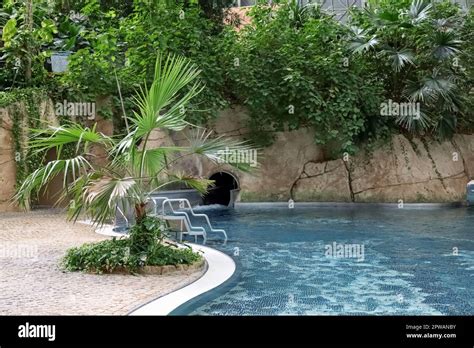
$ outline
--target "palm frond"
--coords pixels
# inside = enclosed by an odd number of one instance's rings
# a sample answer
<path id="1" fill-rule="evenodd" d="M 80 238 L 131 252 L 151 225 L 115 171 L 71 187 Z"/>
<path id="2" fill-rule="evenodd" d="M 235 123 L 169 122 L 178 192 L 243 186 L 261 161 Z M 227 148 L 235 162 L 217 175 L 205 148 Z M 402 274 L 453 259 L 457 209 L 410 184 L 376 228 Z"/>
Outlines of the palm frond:
<path id="1" fill-rule="evenodd" d="M 138 203 L 144 200 L 143 195 L 134 179 L 130 177 L 119 178 L 101 177 L 96 180 L 92 180 L 84 187 L 82 201 L 84 210 L 91 218 L 93 223 L 100 226 L 106 223 L 109 219 L 115 215 L 116 207 L 123 202 L 129 203 L 133 201 Z"/>
<path id="2" fill-rule="evenodd" d="M 410 114 L 410 115 L 398 115 L 395 122 L 402 127 L 409 131 L 413 132 L 417 130 L 425 130 L 430 128 L 433 124 L 433 123 L 429 115 L 423 111 L 419 111 L 421 112 L 417 115 Z"/>
<path id="3" fill-rule="evenodd" d="M 434 126 L 434 130 L 439 139 L 446 139 L 451 137 L 455 132 L 457 125 L 457 118 L 455 113 L 443 113 L 440 118 L 438 118 Z"/>
<path id="4" fill-rule="evenodd" d="M 456 55 L 460 52 L 462 41 L 457 39 L 455 32 L 451 31 L 437 31 L 434 38 L 434 42 L 435 46 L 433 50 L 433 56 L 437 59 L 442 60 L 450 58 Z"/>
<path id="5" fill-rule="evenodd" d="M 432 7 L 432 3 L 431 5 L 428 1 L 422 0 L 414 0 L 411 4 L 407 14 L 410 19 L 412 24 L 416 24 L 420 23 L 428 18 L 430 14 Z"/>
<path id="6" fill-rule="evenodd" d="M 378 44 L 378 40 L 376 35 L 370 35 L 365 31 L 361 29 L 356 27 L 352 27 L 352 39 L 349 44 L 349 48 L 353 54 L 362 53 L 368 51 L 373 48 Z"/>
<path id="7" fill-rule="evenodd" d="M 145 149 L 141 151 L 137 151 L 134 163 L 135 169 L 134 173 L 140 173 L 147 177 L 155 177 L 167 164 L 167 159 L 171 156 L 181 151 L 185 150 L 185 147 L 162 147 L 151 149 Z"/>
<path id="8" fill-rule="evenodd" d="M 163 128 L 177 131 L 181 130 L 189 124 L 185 120 L 185 114 L 183 111 L 188 101 L 200 93 L 202 89 L 200 82 L 196 82 L 180 98 L 179 95 L 183 89 L 197 78 L 200 72 L 195 65 L 189 62 L 187 58 L 169 55 L 164 60 L 162 54 L 158 54 L 155 66 L 155 70 L 154 81 L 149 89 L 142 89 L 134 101 L 138 109 L 130 120 L 136 128 L 136 137 L 140 137 L 149 133 L 156 128 Z"/>
<path id="9" fill-rule="evenodd" d="M 77 220 L 84 208 L 83 195 L 84 187 L 94 178 L 100 177 L 95 172 L 91 172 L 79 177 L 75 180 L 70 183 L 67 191 L 65 190 L 62 191 L 62 195 L 59 201 L 64 201 L 69 200 L 68 209 L 67 211 L 69 220 L 77 221 Z"/>
<path id="10" fill-rule="evenodd" d="M 249 163 L 240 161 L 227 161 L 224 159 L 230 155 L 235 154 L 235 157 L 243 158 L 254 157 L 255 162 L 256 162 L 257 153 L 258 151 L 247 142 L 225 138 L 220 136 L 213 138 L 211 136 L 213 132 L 199 129 L 194 129 L 187 138 L 189 142 L 189 147 L 188 152 L 190 153 L 204 156 L 212 161 L 216 163 L 225 163 L 243 170 L 249 170 L 251 166 L 257 166 L 259 163 Z"/>
<path id="11" fill-rule="evenodd" d="M 169 177 L 173 182 L 178 183 L 184 184 L 186 187 L 191 188 L 196 190 L 202 194 L 206 193 L 210 187 L 214 186 L 214 181 L 208 179 L 191 176 L 185 174 L 180 172 L 169 175 Z"/>
<path id="12" fill-rule="evenodd" d="M 300 27 L 307 21 L 311 19 L 320 18 L 321 16 L 321 10 L 320 12 L 321 5 L 316 3 L 301 4 L 301 2 L 297 0 L 293 0 L 289 2 L 289 6 L 291 17 L 290 16 L 291 22 L 296 28 Z"/>
<path id="13" fill-rule="evenodd" d="M 37 192 L 43 187 L 44 187 L 56 177 L 61 174 L 63 175 L 63 185 L 62 189 L 67 191 L 68 187 L 68 178 L 72 178 L 72 180 L 76 180 L 80 176 L 86 174 L 88 170 L 92 169 L 91 164 L 82 156 L 80 155 L 70 159 L 60 159 L 51 161 L 44 166 L 35 170 L 33 173 L 29 174 L 20 187 L 14 197 L 24 208 L 29 209 L 32 193 Z"/>
<path id="14" fill-rule="evenodd" d="M 451 80 L 440 77 L 435 73 L 431 76 L 425 77 L 418 81 L 413 81 L 408 84 L 407 88 L 405 93 L 409 96 L 410 100 L 415 102 L 419 101 L 428 104 L 432 104 L 440 97 L 446 101 L 450 101 L 455 94 L 455 90 L 456 86 Z"/>
<path id="15" fill-rule="evenodd" d="M 409 49 L 403 49 L 399 50 L 388 48 L 380 52 L 379 55 L 387 55 L 391 63 L 392 68 L 397 72 L 400 72 L 406 64 L 414 65 L 414 52 Z"/>
<path id="16" fill-rule="evenodd" d="M 136 129 L 126 134 L 121 140 L 117 142 L 113 148 L 111 149 L 111 153 L 112 157 L 120 156 L 124 155 L 129 154 L 136 148 Z M 131 157 L 130 155 L 127 157 Z"/>
<path id="17" fill-rule="evenodd" d="M 442 31 L 448 31 L 453 29 L 454 25 L 454 23 L 450 20 L 445 18 L 442 18 L 438 19 L 434 19 L 432 22 L 433 25 L 437 30 Z"/>
<path id="18" fill-rule="evenodd" d="M 106 146 L 110 146 L 113 144 L 113 140 L 109 137 L 96 131 L 96 124 L 93 128 L 85 127 L 79 124 L 71 124 L 64 126 L 50 126 L 45 129 L 32 129 L 33 136 L 29 143 L 30 148 L 35 149 L 36 152 L 43 152 L 56 147 L 58 157 L 60 157 L 64 145 L 76 143 L 76 152 L 79 152 L 79 149 L 82 145 L 82 152 L 86 152 L 90 143 L 101 144 Z"/>
<path id="19" fill-rule="evenodd" d="M 364 6 L 364 13 L 376 27 L 383 27 L 397 25 L 399 24 L 399 15 L 398 11 L 394 10 L 384 9 L 381 12 L 378 7 L 373 5 L 369 3 L 368 6 Z"/>

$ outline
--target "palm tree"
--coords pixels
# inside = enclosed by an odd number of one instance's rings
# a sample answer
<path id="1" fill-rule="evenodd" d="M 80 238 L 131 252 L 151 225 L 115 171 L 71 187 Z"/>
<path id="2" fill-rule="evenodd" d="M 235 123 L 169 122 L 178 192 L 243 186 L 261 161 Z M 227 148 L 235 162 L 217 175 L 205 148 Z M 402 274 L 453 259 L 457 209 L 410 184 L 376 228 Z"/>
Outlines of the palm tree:
<path id="1" fill-rule="evenodd" d="M 358 25 L 352 27 L 349 49 L 354 53 L 372 60 L 377 66 L 379 75 L 384 81 L 387 93 L 386 97 L 398 102 L 419 103 L 421 111 L 419 115 L 406 117 L 396 117 L 395 122 L 401 127 L 410 130 L 432 130 L 442 137 L 449 135 L 455 131 L 457 118 L 463 114 L 464 108 L 458 85 L 460 71 L 456 71 L 455 62 L 462 53 L 458 27 L 463 24 L 456 16 L 439 20 L 439 14 L 430 2 L 423 0 L 414 0 L 408 5 L 402 2 L 389 2 L 383 7 L 377 2 L 370 3 L 364 10 L 359 10 Z"/>
<path id="2" fill-rule="evenodd" d="M 28 210 L 32 196 L 56 177 L 62 175 L 62 190 L 58 202 L 69 201 L 69 217 L 75 220 L 83 213 L 87 214 L 92 220 L 94 224 L 101 225 L 114 217 L 117 206 L 126 207 L 134 210 L 136 223 L 140 224 L 146 216 L 150 193 L 173 183 L 182 183 L 204 194 L 213 181 L 180 173 L 176 168 L 180 160 L 186 156 L 197 155 L 206 157 L 213 161 L 219 161 L 223 149 L 231 151 L 249 150 L 250 146 L 243 142 L 225 140 L 221 137 L 212 138 L 210 132 L 191 125 L 185 119 L 185 108 L 188 102 L 200 93 L 202 86 L 197 78 L 200 72 L 197 67 L 182 57 L 169 55 L 165 59 L 160 53 L 156 61 L 154 79 L 149 89 L 140 89 L 135 99 L 136 110 L 128 120 L 130 127 L 127 134 L 121 139 L 107 136 L 97 131 L 95 126 L 87 127 L 80 124 L 71 124 L 39 130 L 33 130 L 35 134 L 30 142 L 30 146 L 37 151 L 43 153 L 51 149 L 56 149 L 57 158 L 34 171 L 25 179 L 14 198 Z M 186 127 L 195 128 L 187 146 L 164 146 L 150 148 L 149 143 L 150 135 L 154 130 L 181 131 Z M 108 161 L 106 165 L 94 163 L 90 149 L 92 145 L 104 147 L 108 154 Z M 74 156 L 66 157 L 63 148 L 71 144 L 75 147 Z M 233 164 L 244 170 L 249 168 L 244 164 Z"/>

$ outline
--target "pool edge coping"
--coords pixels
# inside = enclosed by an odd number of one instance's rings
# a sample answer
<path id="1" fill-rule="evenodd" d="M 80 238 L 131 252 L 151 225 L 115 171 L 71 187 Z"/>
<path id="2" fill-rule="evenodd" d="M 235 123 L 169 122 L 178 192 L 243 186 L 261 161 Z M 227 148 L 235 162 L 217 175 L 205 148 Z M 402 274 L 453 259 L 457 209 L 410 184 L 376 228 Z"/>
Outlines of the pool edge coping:
<path id="1" fill-rule="evenodd" d="M 324 202 L 292 201 L 293 207 L 295 208 L 299 206 L 302 207 L 338 207 L 342 208 L 353 207 L 372 206 L 390 208 L 399 208 L 400 203 L 396 202 Z M 449 207 L 453 208 L 462 207 L 466 207 L 467 203 L 463 201 L 459 201 L 457 202 L 427 202 L 423 203 L 403 202 L 403 207 L 410 208 L 438 208 Z M 260 202 L 235 202 L 235 208 L 256 206 L 269 207 L 288 207 L 290 201 L 278 201 L 274 202 L 270 201 L 264 201 Z"/>
<path id="2" fill-rule="evenodd" d="M 171 292 L 147 302 L 127 313 L 130 316 L 164 316 L 169 315 L 175 309 L 189 301 L 217 287 L 225 282 L 232 277 L 236 270 L 236 265 L 233 259 L 226 254 L 216 249 L 206 246 L 191 243 L 187 243 L 192 247 L 193 251 L 202 252 L 207 264 L 207 269 L 200 277 L 191 283 Z"/>

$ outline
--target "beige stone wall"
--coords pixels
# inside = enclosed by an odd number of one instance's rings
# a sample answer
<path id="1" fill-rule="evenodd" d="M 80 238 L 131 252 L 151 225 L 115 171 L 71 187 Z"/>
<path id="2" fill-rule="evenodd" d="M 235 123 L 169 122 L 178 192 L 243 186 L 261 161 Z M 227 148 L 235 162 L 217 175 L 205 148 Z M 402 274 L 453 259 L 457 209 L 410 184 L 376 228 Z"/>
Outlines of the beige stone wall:
<path id="1" fill-rule="evenodd" d="M 355 156 L 344 159 L 326 159 L 323 150 L 314 144 L 313 131 L 308 129 L 301 129 L 296 131 L 275 133 L 275 143 L 260 152 L 258 157 L 259 167 L 249 173 L 240 172 L 225 164 L 217 164 L 199 157 L 190 157 L 180 163 L 180 169 L 190 174 L 207 178 L 217 171 L 226 171 L 234 175 L 239 181 L 242 201 L 287 201 L 291 199 L 299 201 L 376 202 L 397 202 L 401 199 L 405 202 L 449 202 L 465 200 L 465 184 L 474 177 L 474 135 L 458 134 L 450 141 L 440 143 L 423 141 L 419 139 L 408 140 L 404 135 L 394 136 L 391 142 L 371 153 L 360 153 Z M 18 209 L 9 202 L 14 192 L 16 170 L 14 147 L 11 132 L 12 120 L 8 110 L 0 109 L 2 115 L 0 129 L 0 211 L 9 211 Z M 208 126 L 217 134 L 237 139 L 244 139 L 247 133 L 245 109 L 238 107 L 222 111 L 219 117 Z M 148 147 L 185 144 L 186 140 L 181 134 L 170 134 L 157 130 L 149 139 Z M 43 118 L 55 123 L 54 110 L 49 101 L 41 105 Z M 98 119 L 98 130 L 109 135 L 113 134 L 113 126 L 111 121 Z M 43 204 L 51 204 L 50 198 L 59 188 L 50 187 L 44 197 Z M 92 149 L 99 162 L 106 160 L 102 149 Z"/>
<path id="2" fill-rule="evenodd" d="M 319 171 L 308 171 L 306 165 L 303 175 L 297 182 L 294 192 L 295 200 L 319 200 L 321 194 L 324 200 L 330 200 L 333 191 L 338 193 L 334 200 L 361 202 L 396 202 L 400 200 L 407 202 L 453 202 L 465 200 L 467 182 L 473 177 L 472 166 L 472 149 L 474 149 L 474 135 L 458 135 L 451 141 L 439 142 L 424 142 L 419 139 L 414 139 L 410 141 L 402 135 L 395 135 L 390 143 L 376 150 L 372 154 L 361 153 L 353 158 L 349 157 L 347 161 L 341 160 L 312 164 L 319 167 Z M 324 171 L 320 167 L 325 166 Z"/>
<path id="3" fill-rule="evenodd" d="M 313 131 L 306 129 L 301 129 L 296 131 L 275 133 L 276 141 L 269 147 L 264 149 L 258 159 L 259 168 L 250 173 L 239 172 L 226 165 L 218 165 L 209 161 L 193 158 L 181 163 L 182 168 L 195 175 L 207 177 L 218 171 L 227 171 L 238 178 L 241 189 L 241 201 L 287 201 L 291 199 L 298 201 L 374 202 L 445 202 L 464 201 L 466 194 L 466 185 L 469 180 L 474 178 L 474 135 L 458 134 L 452 140 L 440 143 L 423 141 L 415 138 L 411 141 L 402 135 L 395 135 L 390 142 L 371 153 L 361 152 L 354 157 L 326 160 L 322 149 L 314 144 Z M 245 126 L 246 113 L 244 109 L 237 107 L 223 111 L 216 121 L 209 125 L 217 134 L 242 139 L 248 131 Z M 167 143 L 179 144 L 183 142 L 183 137 L 161 133 L 158 138 Z"/>
<path id="4" fill-rule="evenodd" d="M 13 211 L 17 210 L 17 206 L 10 204 L 10 199 L 14 193 L 16 177 L 15 151 L 12 133 L 12 117 L 8 109 L 4 108 L 0 108 L 0 211 Z"/>
<path id="5" fill-rule="evenodd" d="M 469 155 L 466 148 L 459 149 L 455 141 L 435 142 L 425 143 L 418 139 L 410 141 L 402 135 L 398 135 L 392 138 L 391 145 L 375 151 L 367 162 L 362 155 L 350 163 L 351 181 L 355 201 L 395 201 L 399 199 L 406 201 L 422 202 L 426 201 L 443 202 L 461 201 L 466 197 L 466 185 L 470 176 L 465 167 L 463 159 Z M 462 138 L 467 140 L 470 146 L 474 146 L 474 136 L 463 135 Z"/>

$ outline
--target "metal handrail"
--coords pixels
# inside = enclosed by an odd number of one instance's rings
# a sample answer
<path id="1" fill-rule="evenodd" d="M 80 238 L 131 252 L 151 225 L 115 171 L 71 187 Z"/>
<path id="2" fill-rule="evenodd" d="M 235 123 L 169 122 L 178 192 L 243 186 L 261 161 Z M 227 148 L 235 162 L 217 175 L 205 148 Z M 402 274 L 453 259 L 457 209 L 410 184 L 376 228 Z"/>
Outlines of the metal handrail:
<path id="1" fill-rule="evenodd" d="M 184 199 L 186 198 L 179 199 L 175 199 L 165 198 L 162 203 L 162 213 L 164 216 L 164 211 L 165 203 L 168 203 L 173 213 L 187 213 L 185 212 L 176 212 L 172 206 L 171 202 L 180 202 L 178 203 L 184 202 L 187 204 L 188 208 L 193 216 L 198 217 L 203 217 L 206 221 L 208 225 L 211 232 L 213 232 L 222 233 L 224 236 L 224 240 L 226 243 L 228 238 L 226 232 L 224 229 L 217 229 L 213 228 L 210 222 L 209 217 L 205 214 L 195 213 L 189 201 L 190 200 Z"/>
<path id="2" fill-rule="evenodd" d="M 127 228 L 130 226 L 129 220 L 128 219 L 124 213 L 123 212 L 117 204 L 116 208 L 122 216 L 125 219 Z M 116 219 L 115 220 L 116 222 Z"/>
<path id="3" fill-rule="evenodd" d="M 157 205 L 156 200 L 163 200 L 161 218 L 168 220 L 179 220 L 185 223 L 186 231 L 187 234 L 195 236 L 195 241 L 197 241 L 197 235 L 203 235 L 203 242 L 206 243 L 207 237 L 205 228 L 200 226 L 193 226 L 190 219 L 188 214 L 185 212 L 179 212 L 174 210 L 171 202 L 168 202 L 168 197 L 160 196 L 162 197 L 151 197 L 155 205 L 154 210 L 154 214 L 158 216 Z M 167 202 L 170 208 L 174 215 L 166 215 L 164 208 L 164 204 Z M 180 241 L 182 241 L 182 235 L 183 231 L 181 231 L 180 237 Z"/>

